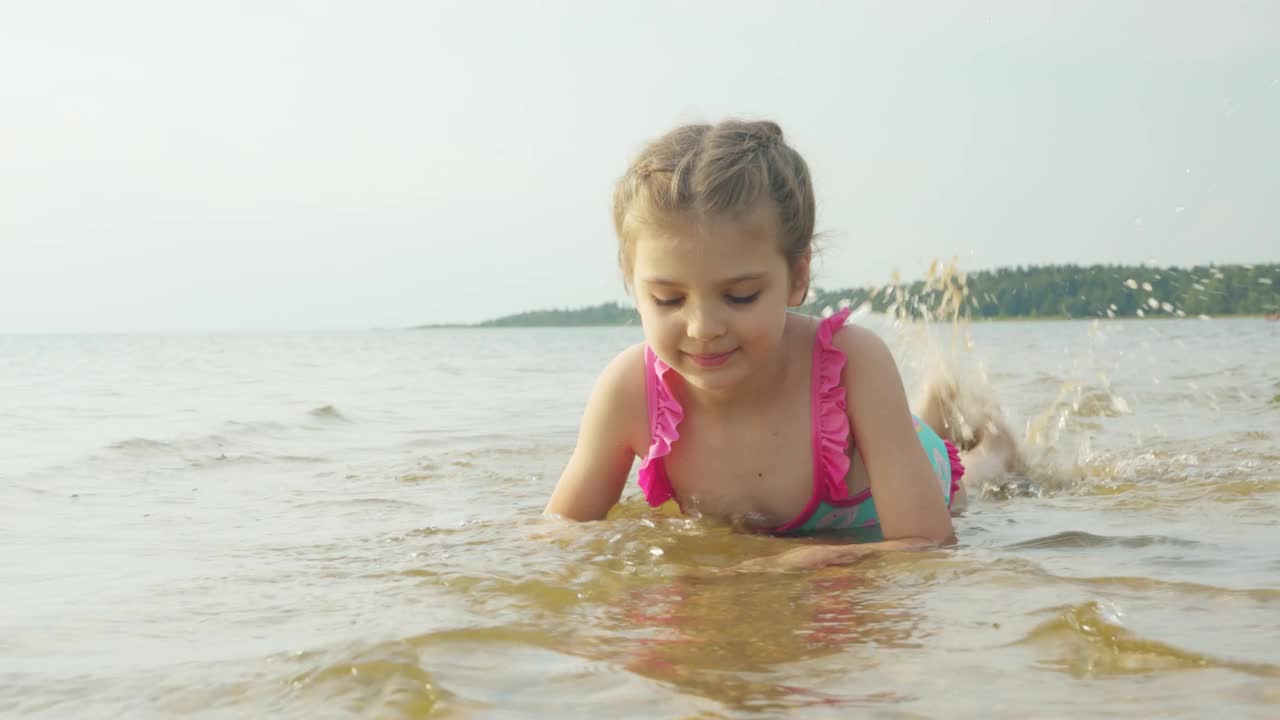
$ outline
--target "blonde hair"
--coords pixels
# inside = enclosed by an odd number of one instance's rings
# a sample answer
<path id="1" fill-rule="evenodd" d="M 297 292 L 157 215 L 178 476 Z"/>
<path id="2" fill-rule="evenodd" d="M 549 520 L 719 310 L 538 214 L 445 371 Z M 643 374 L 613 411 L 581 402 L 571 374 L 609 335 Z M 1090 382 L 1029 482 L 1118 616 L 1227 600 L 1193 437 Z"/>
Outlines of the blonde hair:
<path id="1" fill-rule="evenodd" d="M 701 124 L 680 126 L 647 145 L 615 186 L 612 216 L 619 242 L 619 262 L 628 286 L 632 269 L 635 224 L 668 220 L 680 217 L 702 220 L 737 216 L 753 209 L 760 200 L 769 200 L 778 212 L 781 250 L 791 268 L 810 250 L 814 233 L 815 203 L 809 170 L 803 158 L 784 142 L 782 129 L 771 121 L 727 121 L 714 125 Z"/>

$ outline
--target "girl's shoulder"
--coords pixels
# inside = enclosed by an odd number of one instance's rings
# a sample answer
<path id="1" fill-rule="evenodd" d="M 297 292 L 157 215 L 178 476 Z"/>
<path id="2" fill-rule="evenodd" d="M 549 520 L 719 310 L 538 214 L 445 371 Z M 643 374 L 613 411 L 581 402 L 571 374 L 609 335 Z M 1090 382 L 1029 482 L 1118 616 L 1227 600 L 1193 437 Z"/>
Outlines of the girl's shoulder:
<path id="1" fill-rule="evenodd" d="M 833 334 L 832 339 L 833 346 L 842 351 L 851 362 L 857 357 L 864 357 L 869 353 L 878 355 L 884 352 L 888 352 L 888 347 L 884 340 L 875 332 L 865 327 L 852 323 L 846 323 Z"/>
<path id="2" fill-rule="evenodd" d="M 600 375 L 600 381 L 606 381 L 620 392 L 628 392 L 637 393 L 642 399 L 644 395 L 644 374 L 646 358 L 645 343 L 636 343 L 620 351 L 611 359 Z"/>
<path id="3" fill-rule="evenodd" d="M 633 450 L 647 448 L 649 435 L 645 371 L 645 344 L 637 343 L 619 352 L 606 366 L 597 380 L 593 394 L 599 395 L 607 404 L 609 421 L 613 426 L 611 431 L 624 437 Z"/>
<path id="4" fill-rule="evenodd" d="M 823 318 L 794 314 L 792 318 L 793 342 L 810 346 L 815 353 L 824 353 L 825 357 L 821 358 L 824 365 L 837 364 L 842 365 L 841 384 L 847 386 L 847 382 L 859 368 L 870 368 L 876 376 L 886 360 L 892 363 L 892 354 L 886 342 L 873 330 L 842 319 Z"/>
<path id="5" fill-rule="evenodd" d="M 850 407 L 852 407 L 852 396 L 858 386 L 875 386 L 883 384 L 895 384 L 900 387 L 902 382 L 892 351 L 884 339 L 873 330 L 856 324 L 846 324 L 833 335 L 830 344 L 843 355 L 844 363 L 841 375 L 841 383 L 850 393 Z"/>
<path id="6" fill-rule="evenodd" d="M 861 355 L 868 351 L 875 352 L 888 346 L 874 331 L 844 319 L 832 318 L 823 318 L 794 312 L 789 314 L 787 331 L 790 336 L 789 341 L 798 346 L 830 346 L 843 352 L 846 356 L 851 353 Z"/>

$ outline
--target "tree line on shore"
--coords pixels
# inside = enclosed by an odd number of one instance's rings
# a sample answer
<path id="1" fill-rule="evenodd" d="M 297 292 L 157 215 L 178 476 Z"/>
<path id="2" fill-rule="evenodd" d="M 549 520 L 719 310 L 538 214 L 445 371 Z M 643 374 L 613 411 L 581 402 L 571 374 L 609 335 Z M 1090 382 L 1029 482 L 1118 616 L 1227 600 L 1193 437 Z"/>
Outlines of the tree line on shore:
<path id="1" fill-rule="evenodd" d="M 1017 267 L 961 273 L 953 266 L 931 267 L 925 278 L 909 283 L 890 282 L 882 286 L 831 290 L 815 289 L 802 311 L 816 313 L 844 306 L 859 307 L 869 302 L 872 311 L 918 317 L 926 314 L 935 317 L 965 316 L 979 319 L 1266 315 L 1280 312 L 1280 264 L 1212 265 L 1186 268 L 1114 265 L 1058 265 Z M 484 321 L 478 327 L 595 326 L 639 324 L 635 309 L 612 301 L 591 307 L 529 311 Z"/>

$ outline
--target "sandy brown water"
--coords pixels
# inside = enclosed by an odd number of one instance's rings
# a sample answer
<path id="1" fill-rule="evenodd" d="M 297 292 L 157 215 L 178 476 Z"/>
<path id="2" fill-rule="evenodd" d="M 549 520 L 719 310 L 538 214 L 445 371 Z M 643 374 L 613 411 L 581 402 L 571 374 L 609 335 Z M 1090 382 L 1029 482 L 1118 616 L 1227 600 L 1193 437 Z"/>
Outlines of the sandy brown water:
<path id="1" fill-rule="evenodd" d="M 541 517 L 541 509 L 571 448 L 586 390 L 609 356 L 639 338 L 638 328 L 415 331 L 319 335 L 0 336 L 0 715 L 27 717 L 849 717 L 1280 716 L 1280 324 L 1255 319 L 983 323 L 969 329 L 973 349 L 958 348 L 943 330 L 937 345 L 956 351 L 962 378 L 987 378 L 1015 427 L 1030 434 L 1033 471 L 979 488 L 969 513 L 957 520 L 958 548 L 872 558 L 852 567 L 766 576 L 703 577 L 699 571 L 782 550 L 797 541 L 746 535 L 709 521 L 654 515 L 631 490 L 612 521 L 571 526 Z M 913 386 L 931 361 L 919 331 L 866 319 L 892 338 Z"/>

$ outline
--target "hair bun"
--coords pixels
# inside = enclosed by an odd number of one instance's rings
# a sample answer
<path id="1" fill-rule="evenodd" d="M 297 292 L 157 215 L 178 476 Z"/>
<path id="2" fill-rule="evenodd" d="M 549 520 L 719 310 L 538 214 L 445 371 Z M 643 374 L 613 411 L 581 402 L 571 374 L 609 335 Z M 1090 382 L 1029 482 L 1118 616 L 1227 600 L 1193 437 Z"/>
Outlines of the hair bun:
<path id="1" fill-rule="evenodd" d="M 754 150 L 764 150 L 771 149 L 783 144 L 783 133 L 779 125 L 771 121 L 754 121 L 740 124 L 739 129 L 747 148 Z"/>
<path id="2" fill-rule="evenodd" d="M 775 207 L 779 223 L 778 239 L 788 263 L 794 266 L 810 251 L 816 207 L 808 168 L 802 157 L 785 143 L 782 127 L 768 119 L 752 120 L 731 120 L 712 125 L 700 124 L 677 127 L 647 145 L 614 187 L 614 224 L 619 240 L 619 258 L 627 278 L 633 270 L 631 256 L 637 226 L 679 217 L 702 221 L 736 217 L 759 201 L 768 200 Z"/>
<path id="3" fill-rule="evenodd" d="M 759 121 L 754 124 L 760 132 L 766 136 L 770 140 L 774 142 L 781 143 L 784 139 L 783 132 L 780 126 L 774 122 L 770 121 Z"/>

